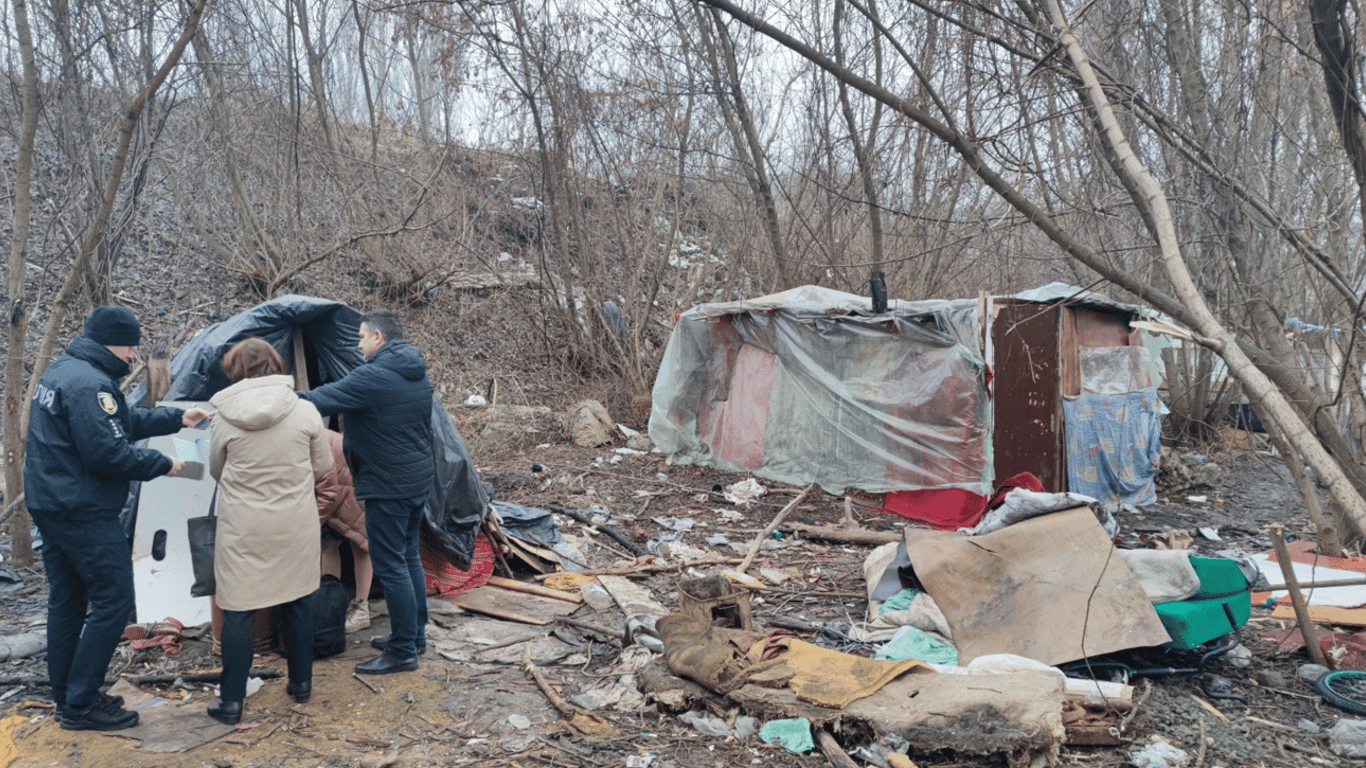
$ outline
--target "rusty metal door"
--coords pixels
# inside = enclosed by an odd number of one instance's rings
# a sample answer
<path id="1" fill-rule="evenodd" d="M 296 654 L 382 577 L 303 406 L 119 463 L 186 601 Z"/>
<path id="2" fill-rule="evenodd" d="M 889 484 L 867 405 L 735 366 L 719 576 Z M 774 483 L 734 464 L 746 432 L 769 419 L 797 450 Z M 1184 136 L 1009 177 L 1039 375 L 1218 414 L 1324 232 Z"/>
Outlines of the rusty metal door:
<path id="1" fill-rule="evenodd" d="M 992 326 L 992 334 L 995 351 L 994 377 L 995 407 L 994 454 L 995 483 L 999 484 L 1018 473 L 1028 471 L 1038 477 L 1047 492 L 1066 491 L 1065 451 L 1060 389 L 1062 370 L 1060 343 L 1061 307 L 1031 304 L 998 303 Z"/>

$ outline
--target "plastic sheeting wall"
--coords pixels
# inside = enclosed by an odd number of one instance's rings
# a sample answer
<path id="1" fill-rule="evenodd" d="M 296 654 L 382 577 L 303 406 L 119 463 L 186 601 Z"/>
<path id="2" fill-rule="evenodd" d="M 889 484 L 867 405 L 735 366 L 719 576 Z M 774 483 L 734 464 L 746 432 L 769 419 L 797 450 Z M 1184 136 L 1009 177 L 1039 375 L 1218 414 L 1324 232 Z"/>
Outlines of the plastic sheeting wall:
<path id="1" fill-rule="evenodd" d="M 675 463 L 704 464 L 798 486 L 815 482 L 834 494 L 851 487 L 878 493 L 896 489 L 961 488 L 984 494 L 990 492 L 990 401 L 986 394 L 977 305 L 974 301 L 892 302 L 885 313 L 873 316 L 869 298 L 808 286 L 757 300 L 697 306 L 682 315 L 669 341 L 654 388 L 649 437 Z"/>

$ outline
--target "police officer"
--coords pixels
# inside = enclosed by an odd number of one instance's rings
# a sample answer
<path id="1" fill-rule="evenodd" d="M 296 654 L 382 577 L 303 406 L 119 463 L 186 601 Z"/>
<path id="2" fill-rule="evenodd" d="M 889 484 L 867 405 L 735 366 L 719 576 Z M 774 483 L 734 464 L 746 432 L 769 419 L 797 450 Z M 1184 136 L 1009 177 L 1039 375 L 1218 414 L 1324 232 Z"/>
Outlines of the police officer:
<path id="1" fill-rule="evenodd" d="M 62 728 L 69 730 L 117 730 L 138 724 L 138 713 L 123 709 L 123 699 L 100 692 L 110 661 L 134 605 L 131 545 L 118 519 L 129 493 L 129 481 L 176 475 L 183 467 L 182 461 L 133 444 L 142 438 L 173 433 L 211 417 L 201 409 L 128 407 L 117 383 L 129 372 L 142 331 L 132 311 L 119 307 L 100 307 L 88 316 L 83 331 L 41 377 L 31 404 L 24 473 L 26 505 L 43 538 L 42 554 L 49 585 L 47 621 L 49 681 Z"/>

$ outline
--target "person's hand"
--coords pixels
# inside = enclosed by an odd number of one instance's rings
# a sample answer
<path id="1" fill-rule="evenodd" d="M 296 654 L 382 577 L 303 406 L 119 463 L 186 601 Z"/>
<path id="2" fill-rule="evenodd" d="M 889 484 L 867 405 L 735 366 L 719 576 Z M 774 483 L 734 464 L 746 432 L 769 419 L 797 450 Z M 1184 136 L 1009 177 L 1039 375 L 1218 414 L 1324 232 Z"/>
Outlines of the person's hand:
<path id="1" fill-rule="evenodd" d="M 184 468 L 185 465 L 183 461 L 173 457 L 169 457 L 172 462 L 172 468 L 165 475 L 169 477 L 173 477 Z"/>
<path id="2" fill-rule="evenodd" d="M 199 426 L 203 422 L 209 421 L 213 418 L 214 414 L 201 408 L 191 408 L 183 412 L 182 421 L 182 425 L 187 428 Z"/>

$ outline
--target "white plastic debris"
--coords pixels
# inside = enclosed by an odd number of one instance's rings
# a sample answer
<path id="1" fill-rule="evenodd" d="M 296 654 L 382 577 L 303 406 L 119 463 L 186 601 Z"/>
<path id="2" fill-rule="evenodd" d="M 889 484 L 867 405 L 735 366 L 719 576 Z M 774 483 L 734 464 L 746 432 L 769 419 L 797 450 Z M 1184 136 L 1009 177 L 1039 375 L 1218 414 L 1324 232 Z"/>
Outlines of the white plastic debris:
<path id="1" fill-rule="evenodd" d="M 751 477 L 730 485 L 725 486 L 723 496 L 733 504 L 744 506 L 765 494 L 768 489 Z"/>
<path id="2" fill-rule="evenodd" d="M 470 406 L 481 407 L 487 405 L 487 399 L 481 395 L 475 394 L 471 394 L 466 400 L 464 404 Z"/>

